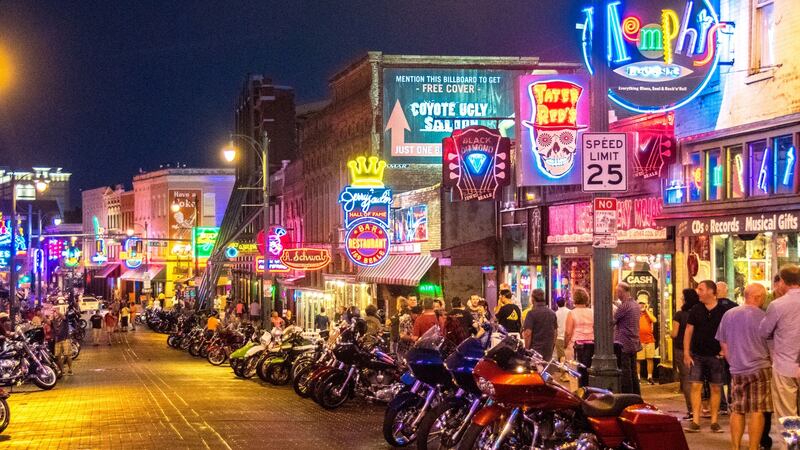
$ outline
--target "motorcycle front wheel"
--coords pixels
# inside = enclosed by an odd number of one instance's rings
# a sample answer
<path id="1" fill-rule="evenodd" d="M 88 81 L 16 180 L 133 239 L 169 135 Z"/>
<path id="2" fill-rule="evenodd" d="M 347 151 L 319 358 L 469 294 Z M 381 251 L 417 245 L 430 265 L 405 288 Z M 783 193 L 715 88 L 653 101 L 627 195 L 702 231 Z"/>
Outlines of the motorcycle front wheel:
<path id="1" fill-rule="evenodd" d="M 499 436 L 505 424 L 505 417 L 501 417 L 491 423 L 482 425 L 471 423 L 466 430 L 458 448 L 462 450 L 481 449 L 479 450 L 495 448 Z M 505 450 L 520 448 L 523 444 L 515 445 L 508 436 L 498 448 Z"/>
<path id="2" fill-rule="evenodd" d="M 309 381 L 310 377 L 314 371 L 315 365 L 312 364 L 301 369 L 296 375 L 292 382 L 295 393 L 302 398 L 307 398 L 310 396 Z"/>
<path id="3" fill-rule="evenodd" d="M 199 356 L 203 358 L 207 358 L 208 357 L 209 347 L 208 345 L 204 345 L 200 347 L 199 352 Z"/>
<path id="4" fill-rule="evenodd" d="M 289 368 L 285 362 L 283 363 L 276 363 L 272 364 L 267 368 L 265 370 L 267 377 L 268 382 L 274 385 L 281 386 L 288 384 L 291 381 Z"/>
<path id="5" fill-rule="evenodd" d="M 245 359 L 242 370 L 242 377 L 246 379 L 250 379 L 256 375 L 256 371 L 257 367 L 256 366 L 259 359 L 257 356 L 250 356 Z"/>
<path id="6" fill-rule="evenodd" d="M 426 413 L 421 422 L 417 431 L 417 450 L 454 449 L 458 448 L 458 444 L 461 439 L 456 440 L 454 435 L 462 426 L 465 419 L 469 412 L 470 404 L 463 399 L 455 398 L 449 398 Z"/>
<path id="7" fill-rule="evenodd" d="M 188 349 L 190 355 L 194 357 L 199 357 L 200 355 L 201 344 L 199 342 L 195 342 L 190 345 Z"/>
<path id="8" fill-rule="evenodd" d="M 169 335 L 167 342 L 168 346 L 174 348 L 178 348 L 178 337 L 175 335 Z"/>
<path id="9" fill-rule="evenodd" d="M 208 351 L 207 358 L 208 362 L 213 365 L 218 366 L 222 364 L 227 360 L 227 356 L 223 348 L 218 346 L 215 346 Z"/>
<path id="10" fill-rule="evenodd" d="M 330 375 L 323 381 L 319 384 L 315 393 L 315 399 L 319 405 L 328 410 L 336 409 L 343 405 L 347 400 L 349 396 L 349 386 L 342 386 L 347 376 L 347 373 L 338 371 Z M 341 390 L 338 394 L 337 392 L 341 387 Z"/>
<path id="11" fill-rule="evenodd" d="M 55 371 L 51 367 L 44 365 L 40 365 L 37 370 L 36 374 L 32 377 L 34 384 L 38 387 L 43 390 L 49 390 L 56 386 L 57 381 L 57 377 Z"/>
<path id="12" fill-rule="evenodd" d="M 84 319 L 80 319 L 79 318 L 78 323 L 80 327 L 80 328 L 85 330 L 87 326 L 87 321 Z"/>
<path id="13" fill-rule="evenodd" d="M 267 371 L 269 367 L 272 363 L 272 358 L 267 356 L 262 356 L 257 363 L 256 373 L 261 380 L 265 382 L 269 382 Z"/>
<path id="14" fill-rule="evenodd" d="M 396 447 L 403 447 L 412 443 L 417 437 L 417 430 L 411 425 L 419 413 L 421 408 L 424 404 L 424 400 L 419 394 L 408 392 L 397 395 L 388 405 L 384 415 L 383 428 L 383 434 L 386 441 L 390 445 Z"/>
<path id="15" fill-rule="evenodd" d="M 0 398 L 0 433 L 2 433 L 8 425 L 10 420 L 10 410 L 7 402 L 5 398 Z"/>

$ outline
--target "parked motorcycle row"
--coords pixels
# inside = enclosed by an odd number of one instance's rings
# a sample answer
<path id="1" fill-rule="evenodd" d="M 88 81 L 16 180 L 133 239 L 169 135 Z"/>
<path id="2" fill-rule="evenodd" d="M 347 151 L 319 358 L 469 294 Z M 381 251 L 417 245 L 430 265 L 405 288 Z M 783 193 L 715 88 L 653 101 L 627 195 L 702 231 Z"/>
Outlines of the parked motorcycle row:
<path id="1" fill-rule="evenodd" d="M 357 398 L 386 405 L 382 431 L 387 444 L 396 447 L 415 446 L 419 449 L 668 449 L 689 449 L 679 421 L 633 394 L 616 394 L 598 388 L 582 388 L 575 392 L 556 381 L 551 373 L 563 371 L 579 377 L 573 364 L 547 361 L 534 351 L 526 349 L 519 339 L 488 328 L 478 335 L 457 343 L 448 343 L 437 325 L 426 332 L 402 358 L 390 355 L 383 337 L 367 334 L 364 322 L 358 319 L 340 325 L 327 340 L 296 327 L 270 331 L 258 330 L 247 324 L 210 332 L 204 328 L 205 316 L 195 314 L 177 317 L 167 340 L 169 346 L 187 351 L 218 366 L 228 361 L 237 378 L 252 378 L 257 375 L 263 381 L 277 386 L 291 384 L 298 396 L 312 400 L 327 410 L 334 410 Z"/>

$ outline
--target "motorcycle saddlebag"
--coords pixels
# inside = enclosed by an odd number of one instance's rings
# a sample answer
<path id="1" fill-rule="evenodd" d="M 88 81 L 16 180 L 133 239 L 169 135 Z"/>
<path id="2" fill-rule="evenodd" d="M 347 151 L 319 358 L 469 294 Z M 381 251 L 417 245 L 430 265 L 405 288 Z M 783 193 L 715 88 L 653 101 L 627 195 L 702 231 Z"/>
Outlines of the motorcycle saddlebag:
<path id="1" fill-rule="evenodd" d="M 627 437 L 633 441 L 637 448 L 649 450 L 689 450 L 681 425 L 677 418 L 648 405 L 635 405 L 625 409 L 620 416 L 620 424 Z"/>

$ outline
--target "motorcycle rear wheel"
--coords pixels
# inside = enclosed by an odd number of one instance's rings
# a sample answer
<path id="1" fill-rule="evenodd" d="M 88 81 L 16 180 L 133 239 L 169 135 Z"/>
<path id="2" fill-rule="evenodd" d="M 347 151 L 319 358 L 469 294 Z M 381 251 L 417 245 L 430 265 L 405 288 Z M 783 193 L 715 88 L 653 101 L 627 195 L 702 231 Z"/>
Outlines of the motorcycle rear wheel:
<path id="1" fill-rule="evenodd" d="M 2 433 L 8 425 L 10 420 L 10 410 L 7 402 L 5 398 L 0 398 L 0 433 Z"/>
<path id="2" fill-rule="evenodd" d="M 267 377 L 268 382 L 274 385 L 281 386 L 288 384 L 291 381 L 290 376 L 290 371 L 285 362 L 283 363 L 274 363 L 269 365 L 265 370 Z"/>
<path id="3" fill-rule="evenodd" d="M 49 390 L 56 386 L 57 381 L 57 377 L 55 371 L 50 367 L 45 365 L 41 365 L 37 370 L 36 374 L 32 377 L 34 384 L 38 387 L 43 390 Z"/>
<path id="4" fill-rule="evenodd" d="M 465 400 L 457 398 L 450 398 L 445 400 L 434 408 L 428 411 L 420 423 L 417 433 L 417 450 L 454 449 L 458 448 L 459 441 L 452 440 L 453 435 L 463 423 L 470 406 Z"/>
<path id="5" fill-rule="evenodd" d="M 223 348 L 215 346 L 208 351 L 207 358 L 208 362 L 213 365 L 218 366 L 222 364 L 227 360 L 227 356 Z"/>
<path id="6" fill-rule="evenodd" d="M 271 358 L 267 356 L 262 356 L 257 363 L 256 375 L 264 382 L 270 383 L 267 374 L 267 370 L 271 362 Z"/>
<path id="7" fill-rule="evenodd" d="M 387 443 L 394 447 L 404 447 L 409 445 L 415 441 L 417 437 L 417 429 L 411 428 L 411 424 L 419 413 L 421 408 L 424 404 L 424 400 L 420 395 L 409 392 L 400 394 L 391 401 L 387 407 L 384 415 L 383 428 L 383 434 Z"/>
<path id="8" fill-rule="evenodd" d="M 188 349 L 190 355 L 194 357 L 199 357 L 200 355 L 201 344 L 199 342 L 195 342 L 190 345 Z"/>

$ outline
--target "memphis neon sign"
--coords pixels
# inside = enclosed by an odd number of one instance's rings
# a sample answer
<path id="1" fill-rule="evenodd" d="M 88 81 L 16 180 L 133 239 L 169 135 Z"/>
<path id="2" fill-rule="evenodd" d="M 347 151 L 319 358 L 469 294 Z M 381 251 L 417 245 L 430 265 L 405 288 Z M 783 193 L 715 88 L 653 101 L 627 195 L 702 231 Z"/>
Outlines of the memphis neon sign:
<path id="1" fill-rule="evenodd" d="M 387 164 L 374 156 L 368 157 L 360 156 L 347 164 L 352 182 L 340 193 L 339 201 L 344 213 L 344 222 L 347 233 L 345 240 L 345 246 L 348 256 L 355 264 L 363 266 L 374 266 L 383 262 L 389 251 L 389 224 L 392 199 L 391 189 L 385 187 L 383 181 L 384 171 Z"/>
<path id="2" fill-rule="evenodd" d="M 664 0 L 655 8 L 648 7 L 652 2 L 631 0 L 626 2 L 614 1 L 607 3 L 607 21 L 604 25 L 606 48 L 606 62 L 609 68 L 609 99 L 617 105 L 634 112 L 649 113 L 669 111 L 679 108 L 694 99 L 707 85 L 719 64 L 730 64 L 721 55 L 721 44 L 727 44 L 734 31 L 734 23 L 721 21 L 709 0 Z M 585 62 L 591 73 L 595 69 L 590 58 L 591 50 L 591 36 L 594 26 L 594 10 L 588 7 L 584 10 L 583 39 L 582 48 Z"/>

